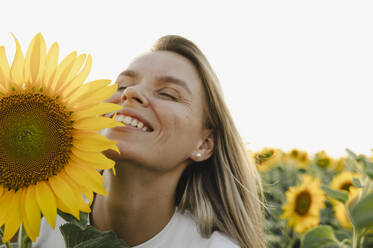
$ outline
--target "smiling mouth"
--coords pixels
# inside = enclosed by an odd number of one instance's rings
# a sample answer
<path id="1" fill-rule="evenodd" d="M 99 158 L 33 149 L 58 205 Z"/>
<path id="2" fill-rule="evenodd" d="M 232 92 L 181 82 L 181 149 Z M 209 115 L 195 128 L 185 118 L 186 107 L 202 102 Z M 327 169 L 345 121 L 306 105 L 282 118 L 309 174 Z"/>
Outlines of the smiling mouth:
<path id="1" fill-rule="evenodd" d="M 116 121 L 119 121 L 126 125 L 126 127 L 120 127 L 121 129 L 131 127 L 131 129 L 136 129 L 140 130 L 144 132 L 151 132 L 155 130 L 147 124 L 141 121 L 134 117 L 128 115 L 122 114 L 116 114 L 115 116 L 115 112 L 112 112 L 108 114 L 103 115 L 106 117 L 113 118 L 113 116 Z"/>

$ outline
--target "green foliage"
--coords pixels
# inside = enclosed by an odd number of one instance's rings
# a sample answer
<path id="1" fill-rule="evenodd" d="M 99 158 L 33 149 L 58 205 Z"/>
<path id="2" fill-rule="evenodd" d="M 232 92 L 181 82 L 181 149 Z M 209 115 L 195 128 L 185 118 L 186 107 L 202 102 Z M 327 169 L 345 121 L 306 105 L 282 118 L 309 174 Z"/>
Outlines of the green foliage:
<path id="1" fill-rule="evenodd" d="M 80 221 L 78 220 L 73 216 L 69 214 L 63 212 L 58 209 L 58 215 L 63 218 L 66 222 L 74 224 L 82 228 L 83 229 L 88 225 L 88 221 L 89 215 L 88 213 L 80 212 L 79 218 L 80 216 Z"/>
<path id="2" fill-rule="evenodd" d="M 92 226 L 88 224 L 88 219 L 89 217 L 87 213 L 80 213 L 80 222 L 73 216 L 69 214 L 59 211 L 58 213 L 64 220 L 68 222 L 60 227 L 61 232 L 65 241 L 66 248 L 127 248 L 129 247 L 124 241 L 117 238 L 116 234 L 112 231 L 107 231 L 103 232 Z"/>
<path id="3" fill-rule="evenodd" d="M 338 248 L 340 247 L 338 241 L 334 235 L 333 230 L 330 226 L 319 226 L 307 232 L 302 239 L 301 248 Z"/>
<path id="4" fill-rule="evenodd" d="M 344 248 L 364 248 L 373 247 L 373 162 L 363 155 L 357 155 L 346 148 L 348 155 L 345 159 L 342 168 L 338 168 L 332 163 L 330 167 L 321 167 L 316 164 L 315 159 L 311 159 L 309 165 L 305 167 L 298 167 L 296 163 L 282 160 L 278 161 L 267 170 L 261 172 L 267 207 L 265 214 L 265 236 L 269 248 L 307 248 L 311 247 L 324 248 L 331 248 L 335 247 Z M 325 201 L 325 206 L 320 213 L 320 224 L 304 234 L 295 232 L 292 228 L 287 225 L 287 220 L 280 217 L 283 213 L 282 206 L 287 202 L 285 193 L 292 186 L 298 185 L 303 174 L 307 174 L 320 179 L 322 183 L 322 189 L 330 197 Z M 362 191 L 360 199 L 352 202 L 348 202 L 348 198 L 349 194 L 345 191 L 332 189 L 329 186 L 333 178 L 343 171 L 348 171 L 359 174 L 360 178 L 354 178 L 351 185 Z M 349 206 L 347 213 L 353 225 L 352 229 L 342 227 L 337 219 L 334 207 L 334 203 L 331 199 L 336 200 L 344 204 Z"/>
<path id="5" fill-rule="evenodd" d="M 79 226 L 73 223 L 67 223 L 60 227 L 61 232 L 65 240 L 66 248 L 125 248 L 130 247 L 125 244 L 123 240 L 118 239 L 115 233 L 111 231 L 102 232 L 92 226 L 87 226 L 83 229 Z"/>
<path id="6" fill-rule="evenodd" d="M 373 230 L 373 193 L 370 193 L 355 203 L 351 205 L 350 210 L 351 220 L 355 227 L 359 230 L 367 229 L 369 230 Z"/>
<path id="7" fill-rule="evenodd" d="M 361 184 L 360 180 L 356 178 L 353 178 L 353 185 L 357 188 L 363 188 L 363 186 Z"/>
<path id="8" fill-rule="evenodd" d="M 335 190 L 330 188 L 330 187 L 323 185 L 322 188 L 326 194 L 334 199 L 339 201 L 343 203 L 344 204 L 346 203 L 348 199 L 348 195 L 347 193 L 340 190 Z"/>

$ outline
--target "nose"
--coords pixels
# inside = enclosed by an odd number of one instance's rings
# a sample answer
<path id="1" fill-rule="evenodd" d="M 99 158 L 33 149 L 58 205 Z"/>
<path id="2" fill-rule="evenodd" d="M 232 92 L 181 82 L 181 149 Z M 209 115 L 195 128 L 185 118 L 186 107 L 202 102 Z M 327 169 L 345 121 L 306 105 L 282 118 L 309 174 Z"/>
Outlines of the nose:
<path id="1" fill-rule="evenodd" d="M 147 98 L 138 86 L 129 86 L 131 87 L 127 87 L 123 92 L 121 96 L 121 102 L 130 102 L 134 101 L 139 103 L 144 107 L 148 106 L 149 103 Z"/>

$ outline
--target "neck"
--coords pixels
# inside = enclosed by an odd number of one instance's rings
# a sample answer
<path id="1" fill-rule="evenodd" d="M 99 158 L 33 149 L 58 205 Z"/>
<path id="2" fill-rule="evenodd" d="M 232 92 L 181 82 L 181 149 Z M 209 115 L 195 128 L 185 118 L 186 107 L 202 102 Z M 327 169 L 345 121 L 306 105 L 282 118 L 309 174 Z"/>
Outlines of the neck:
<path id="1" fill-rule="evenodd" d="M 119 238 L 123 239 L 128 245 L 132 246 L 140 244 L 150 239 L 162 230 L 170 220 L 175 210 L 175 193 L 178 181 L 182 173 L 185 166 L 177 166 L 173 171 L 161 172 L 126 162 L 117 162 L 116 169 L 118 174 L 114 177 L 111 171 L 104 171 L 105 188 L 109 191 L 108 196 L 97 195 L 92 210 L 92 217 L 93 223 L 99 230 L 113 230 Z"/>

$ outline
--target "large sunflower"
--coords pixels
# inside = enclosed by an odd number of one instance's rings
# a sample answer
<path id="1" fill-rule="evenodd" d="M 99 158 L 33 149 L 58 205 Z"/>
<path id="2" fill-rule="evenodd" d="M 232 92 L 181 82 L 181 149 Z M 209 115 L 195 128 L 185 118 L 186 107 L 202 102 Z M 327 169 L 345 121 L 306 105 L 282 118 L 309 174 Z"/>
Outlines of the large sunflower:
<path id="1" fill-rule="evenodd" d="M 110 118 L 100 117 L 101 114 L 121 109 L 119 105 L 101 102 L 115 93 L 116 85 L 109 86 L 110 80 L 99 80 L 84 84 L 91 68 L 91 56 L 83 54 L 78 56 L 74 51 L 58 63 L 59 48 L 57 43 L 53 44 L 47 53 L 44 39 L 39 32 L 32 40 L 24 58 L 19 42 L 15 37 L 16 51 L 12 65 L 9 67 L 4 47 L 0 47 L 0 227 L 4 226 L 3 242 L 8 242 L 17 231 L 22 223 L 30 239 L 35 241 L 39 233 L 41 213 L 54 229 L 56 219 L 57 209 L 70 214 L 79 219 L 79 212 L 91 212 L 89 207 L 93 197 L 93 192 L 108 194 L 103 187 L 103 179 L 97 170 L 114 168 L 114 162 L 103 155 L 101 151 L 108 149 L 118 150 L 115 143 L 97 133 L 100 129 L 123 125 Z M 83 195 L 88 199 L 89 203 L 85 202 Z"/>
<path id="2" fill-rule="evenodd" d="M 320 220 L 320 210 L 325 207 L 325 196 L 324 192 L 320 189 L 320 180 L 308 175 L 304 175 L 301 185 L 294 187 L 290 187 L 286 194 L 287 203 L 283 205 L 284 214 L 280 217 L 288 220 L 288 225 L 293 227 L 296 232 L 302 233 L 309 229 L 318 225 Z"/>
<path id="3" fill-rule="evenodd" d="M 353 184 L 353 178 L 359 178 L 359 174 L 347 171 L 343 171 L 345 172 L 340 173 L 334 177 L 330 184 L 331 189 L 346 191 L 348 193 L 349 199 L 347 204 L 348 204 L 359 196 L 361 191 L 361 188 L 356 188 Z M 342 227 L 347 228 L 352 228 L 352 225 L 346 211 L 346 208 L 344 204 L 336 200 L 332 199 L 331 201 L 332 203 L 336 218 L 338 220 Z"/>

